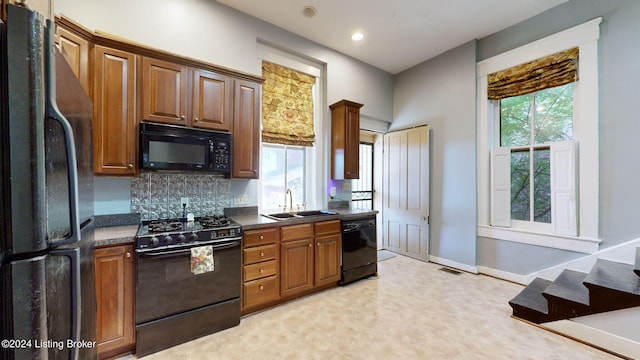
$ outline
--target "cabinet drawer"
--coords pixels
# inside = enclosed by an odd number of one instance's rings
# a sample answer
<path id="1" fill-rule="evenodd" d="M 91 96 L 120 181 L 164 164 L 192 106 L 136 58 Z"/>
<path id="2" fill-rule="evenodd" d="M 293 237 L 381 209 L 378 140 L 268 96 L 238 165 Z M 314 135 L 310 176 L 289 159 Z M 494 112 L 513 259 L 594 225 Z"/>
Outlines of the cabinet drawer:
<path id="1" fill-rule="evenodd" d="M 257 280 L 246 282 L 243 285 L 243 304 L 245 308 L 268 302 L 278 298 L 278 284 L 277 277 L 276 275 Z"/>
<path id="2" fill-rule="evenodd" d="M 247 265 L 268 260 L 272 260 L 276 258 L 276 254 L 277 248 L 275 244 L 267 245 L 249 248 L 243 249 L 244 256 L 244 260 L 243 264 Z"/>
<path id="3" fill-rule="evenodd" d="M 269 229 L 252 230 L 244 232 L 244 246 L 250 246 L 254 245 L 263 244 L 275 243 L 279 237 L 279 233 L 278 228 L 267 228 Z"/>
<path id="4" fill-rule="evenodd" d="M 310 238 L 313 237 L 313 223 L 304 224 L 287 226 L 281 228 L 281 237 L 282 241 L 286 241 L 290 240 Z"/>
<path id="5" fill-rule="evenodd" d="M 250 265 L 245 265 L 243 268 L 243 280 L 248 281 L 253 280 L 264 277 L 274 275 L 276 274 L 277 264 L 276 260 L 272 260 Z"/>
<path id="6" fill-rule="evenodd" d="M 340 220 L 330 220 L 332 221 L 327 221 L 315 223 L 315 236 L 322 236 L 332 234 L 341 233 L 341 225 Z"/>

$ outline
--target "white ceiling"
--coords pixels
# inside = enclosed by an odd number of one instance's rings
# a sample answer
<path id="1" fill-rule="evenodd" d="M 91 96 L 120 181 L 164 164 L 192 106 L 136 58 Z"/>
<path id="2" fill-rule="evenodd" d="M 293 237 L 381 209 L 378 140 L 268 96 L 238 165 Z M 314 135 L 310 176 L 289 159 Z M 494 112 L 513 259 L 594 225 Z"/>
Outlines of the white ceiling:
<path id="1" fill-rule="evenodd" d="M 474 39 L 479 39 L 522 21 L 569 0 L 216 0 L 221 3 L 367 63 L 393 74 L 398 73 L 431 58 Z M 302 8 L 308 5 L 318 10 L 316 16 L 312 18 L 302 16 Z M 366 37 L 358 43 L 351 41 L 351 34 L 355 31 L 362 31 Z"/>

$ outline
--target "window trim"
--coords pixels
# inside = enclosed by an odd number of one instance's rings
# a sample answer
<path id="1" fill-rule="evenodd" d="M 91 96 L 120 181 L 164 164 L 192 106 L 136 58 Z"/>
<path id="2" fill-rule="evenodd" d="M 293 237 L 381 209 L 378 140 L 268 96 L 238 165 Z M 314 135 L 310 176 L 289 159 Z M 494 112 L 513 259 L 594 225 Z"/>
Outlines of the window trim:
<path id="1" fill-rule="evenodd" d="M 598 46 L 600 17 L 563 31 L 477 63 L 477 104 L 478 124 L 477 139 L 478 149 L 477 154 L 478 236 L 567 250 L 589 253 L 597 251 L 600 243 L 599 234 L 599 131 Z M 488 75 L 492 73 L 576 46 L 579 47 L 579 80 L 574 91 L 574 139 L 576 146 L 579 178 L 578 183 L 579 192 L 578 197 L 578 236 L 566 236 L 554 234 L 542 234 L 514 228 L 495 228 L 490 225 L 490 189 L 490 168 L 491 149 L 499 133 L 495 119 L 499 111 L 494 101 L 487 100 Z"/>

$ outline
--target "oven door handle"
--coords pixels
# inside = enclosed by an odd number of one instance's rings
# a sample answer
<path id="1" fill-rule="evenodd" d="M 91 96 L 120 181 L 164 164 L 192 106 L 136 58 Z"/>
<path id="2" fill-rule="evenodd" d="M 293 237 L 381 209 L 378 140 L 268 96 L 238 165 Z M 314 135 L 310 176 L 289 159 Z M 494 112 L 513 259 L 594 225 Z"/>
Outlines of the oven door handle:
<path id="1" fill-rule="evenodd" d="M 138 254 L 142 258 L 161 258 L 178 256 L 190 254 L 191 252 L 191 248 L 210 245 L 212 244 L 214 250 L 221 250 L 236 247 L 240 245 L 240 240 L 236 240 L 231 242 L 217 243 L 214 242 L 201 244 L 184 249 L 163 251 L 157 252 L 143 252 Z"/>

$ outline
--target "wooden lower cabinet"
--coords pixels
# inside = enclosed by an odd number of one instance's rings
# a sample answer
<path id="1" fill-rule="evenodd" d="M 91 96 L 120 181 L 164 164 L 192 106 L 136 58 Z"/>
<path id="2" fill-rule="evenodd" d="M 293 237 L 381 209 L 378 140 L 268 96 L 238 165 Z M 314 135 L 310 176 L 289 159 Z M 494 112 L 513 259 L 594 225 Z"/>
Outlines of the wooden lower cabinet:
<path id="1" fill-rule="evenodd" d="M 300 224 L 245 231 L 243 249 L 243 288 L 242 311 L 243 315 L 275 305 L 291 299 L 325 289 L 336 285 L 340 279 L 341 259 L 341 228 L 340 219 L 320 222 Z"/>
<path id="2" fill-rule="evenodd" d="M 280 235 L 278 227 L 264 229 L 245 231 L 243 241 L 243 267 L 242 276 L 243 280 L 242 293 L 242 312 L 247 313 L 259 309 L 263 306 L 279 299 L 279 278 L 278 271 L 279 251 Z"/>
<path id="3" fill-rule="evenodd" d="M 97 306 L 97 342 L 98 358 L 103 359 L 132 351 L 135 347 L 135 331 L 134 308 L 135 287 L 134 282 L 134 250 L 132 245 L 99 248 L 95 249 L 95 274 Z"/>

